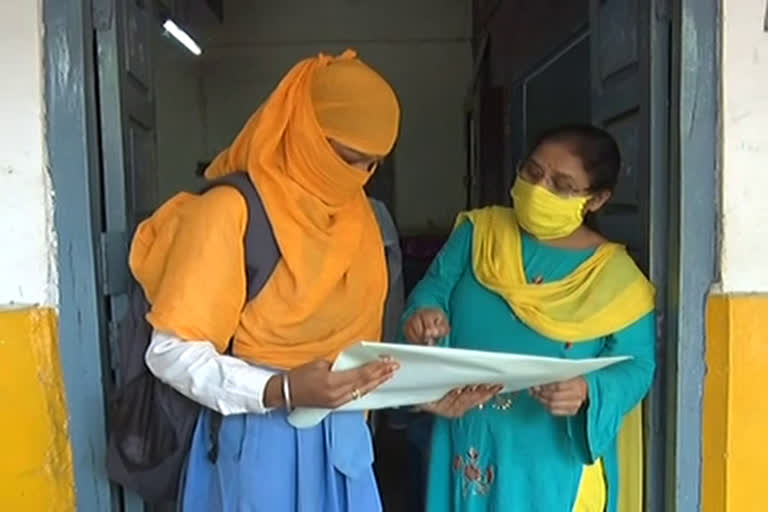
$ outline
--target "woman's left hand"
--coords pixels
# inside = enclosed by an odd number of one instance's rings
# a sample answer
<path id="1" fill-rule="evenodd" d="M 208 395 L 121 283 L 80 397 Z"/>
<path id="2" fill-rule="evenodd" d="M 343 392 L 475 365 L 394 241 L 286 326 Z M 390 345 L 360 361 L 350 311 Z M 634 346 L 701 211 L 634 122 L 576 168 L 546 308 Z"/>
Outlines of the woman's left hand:
<path id="1" fill-rule="evenodd" d="M 531 394 L 555 416 L 573 416 L 577 414 L 583 405 L 587 402 L 589 395 L 589 387 L 587 381 L 582 377 L 578 377 L 573 379 L 556 383 L 535 387 L 531 389 Z"/>

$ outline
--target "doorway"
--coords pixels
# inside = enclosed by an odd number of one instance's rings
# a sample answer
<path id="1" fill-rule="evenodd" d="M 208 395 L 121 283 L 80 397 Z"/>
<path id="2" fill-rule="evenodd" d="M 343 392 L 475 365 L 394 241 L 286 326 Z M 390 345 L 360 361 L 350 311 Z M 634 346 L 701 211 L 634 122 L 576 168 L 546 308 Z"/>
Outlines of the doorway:
<path id="1" fill-rule="evenodd" d="M 465 12 L 475 27 L 463 27 L 464 19 L 441 18 L 440 7 L 460 2 L 437 2 L 425 8 L 408 2 L 391 2 L 411 20 L 432 19 L 431 24 L 409 25 L 407 42 L 386 36 L 389 12 L 376 11 L 383 27 L 379 34 L 360 24 L 354 40 L 332 39 L 316 32 L 302 41 L 249 39 L 243 47 L 232 48 L 232 41 L 224 39 L 217 50 L 225 58 L 200 71 L 187 55 L 163 59 L 157 43 L 183 53 L 161 34 L 159 13 L 172 13 L 194 33 L 196 15 L 203 14 L 218 34 L 227 34 L 228 7 L 236 20 L 247 2 L 225 2 L 213 10 L 206 1 L 136 0 L 121 2 L 94 0 L 64 7 L 48 1 L 46 16 L 66 25 L 70 48 L 85 79 L 82 84 L 83 138 L 79 200 L 85 202 L 89 223 L 76 236 L 90 248 L 93 259 L 79 262 L 84 279 L 78 282 L 77 297 L 87 296 L 87 306 L 77 306 L 87 319 L 86 339 L 96 355 L 89 363 L 101 369 L 86 385 L 107 387 L 119 367 L 108 342 L 123 309 L 128 275 L 124 264 L 131 228 L 173 190 L 196 187 L 195 166 L 227 142 L 247 114 L 261 100 L 247 74 L 255 75 L 267 91 L 279 77 L 274 68 L 286 69 L 297 53 L 309 54 L 309 48 L 340 49 L 355 40 L 377 55 L 380 46 L 417 45 L 413 61 L 446 68 L 430 86 L 438 91 L 428 113 L 433 124 L 457 127 L 424 151 L 400 150 L 392 164 L 396 183 L 382 188 L 395 191 L 391 200 L 402 231 L 409 234 L 447 232 L 454 212 L 465 205 L 465 92 L 472 79 L 472 40 L 483 31 L 493 31 L 491 23 L 502 23 L 504 10 L 522 3 L 474 1 L 474 12 Z M 670 18 L 663 2 L 641 2 L 637 0 L 597 0 L 567 3 L 584 7 L 585 19 L 554 46 L 523 65 L 523 76 L 510 81 L 502 67 L 509 50 L 494 34 L 482 58 L 488 92 L 473 112 L 473 143 L 483 164 L 482 174 L 473 171 L 467 187 L 484 189 L 482 202 L 505 202 L 512 164 L 536 131 L 561 118 L 546 110 L 559 88 L 551 86 L 588 54 L 591 72 L 573 91 L 589 84 L 588 97 L 574 116 L 585 115 L 615 132 L 629 158 L 624 177 L 627 184 L 601 222 L 609 236 L 626 242 L 640 264 L 658 284 L 666 283 L 667 231 L 665 226 L 667 205 L 669 65 Z M 107 485 L 98 464 L 100 448 L 89 449 L 103 441 L 104 422 L 75 418 L 76 452 L 89 454 L 77 460 L 81 501 L 101 508 L 110 499 L 115 510 L 140 510 L 142 505 Z M 648 469 L 648 510 L 663 510 L 666 420 L 663 416 L 665 379 L 658 381 L 647 405 Z M 185 97 L 200 107 L 199 125 L 211 128 L 181 138 L 177 129 L 164 130 L 160 108 L 177 99 L 177 120 L 195 113 L 183 108 Z M 214 88 L 205 77 L 239 68 L 232 62 L 256 46 L 269 58 L 252 60 L 253 68 L 233 74 L 214 100 L 205 91 Z M 444 195 L 416 206 L 420 190 L 430 190 L 443 170 L 451 169 Z M 282 19 L 300 4 L 299 0 L 272 5 L 265 1 L 258 13 Z M 180 80 L 157 85 L 168 76 L 157 73 L 178 62 L 188 63 Z M 323 21 L 341 18 L 347 2 L 339 2 L 338 10 L 314 15 Z M 416 141 L 426 130 L 422 124 L 416 123 L 403 134 Z M 410 168 L 426 169 L 402 183 L 404 161 Z M 445 140 L 456 140 L 457 152 L 444 155 Z M 460 68 L 449 65 L 458 51 L 466 63 Z M 436 45 L 451 46 L 442 58 L 433 52 Z M 473 92 L 473 101 L 487 92 L 484 85 Z M 62 315 L 62 322 L 83 322 L 76 316 Z M 238 114 L 211 119 L 212 111 Z M 662 285 L 660 311 L 668 308 Z M 447 93 L 443 84 L 461 84 Z M 400 72 L 402 77 L 413 71 L 413 64 Z M 75 333 L 62 325 L 62 336 Z M 173 148 L 175 156 L 157 148 Z M 86 399 L 71 395 L 70 403 Z M 662 324 L 660 340 L 667 335 Z M 61 208 L 71 199 L 61 198 Z M 173 176 L 163 173 L 172 167 Z"/>

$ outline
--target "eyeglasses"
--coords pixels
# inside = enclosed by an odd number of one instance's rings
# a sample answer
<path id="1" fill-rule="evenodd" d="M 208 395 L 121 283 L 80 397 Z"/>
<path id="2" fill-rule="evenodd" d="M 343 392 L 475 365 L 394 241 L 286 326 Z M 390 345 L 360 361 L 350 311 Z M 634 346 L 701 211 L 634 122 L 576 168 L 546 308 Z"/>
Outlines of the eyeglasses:
<path id="1" fill-rule="evenodd" d="M 584 196 L 589 195 L 590 191 L 588 188 L 579 189 L 574 186 L 569 179 L 560 175 L 550 176 L 542 167 L 532 160 L 528 159 L 519 163 L 517 167 L 517 175 L 526 181 L 533 184 L 540 184 L 545 181 L 545 186 L 558 196 L 565 197 Z"/>

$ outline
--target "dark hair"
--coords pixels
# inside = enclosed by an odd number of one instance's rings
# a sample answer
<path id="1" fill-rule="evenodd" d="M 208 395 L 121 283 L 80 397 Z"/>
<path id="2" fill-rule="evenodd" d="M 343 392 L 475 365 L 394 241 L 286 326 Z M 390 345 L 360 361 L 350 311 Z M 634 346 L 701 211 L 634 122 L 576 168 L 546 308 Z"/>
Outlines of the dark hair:
<path id="1" fill-rule="evenodd" d="M 581 159 L 584 168 L 588 175 L 590 183 L 590 191 L 608 190 L 613 191 L 617 183 L 621 166 L 621 157 L 619 147 L 613 136 L 605 130 L 589 124 L 576 124 L 559 127 L 545 131 L 539 136 L 531 150 L 531 154 L 544 143 L 553 142 L 561 142 L 568 145 L 572 152 Z"/>

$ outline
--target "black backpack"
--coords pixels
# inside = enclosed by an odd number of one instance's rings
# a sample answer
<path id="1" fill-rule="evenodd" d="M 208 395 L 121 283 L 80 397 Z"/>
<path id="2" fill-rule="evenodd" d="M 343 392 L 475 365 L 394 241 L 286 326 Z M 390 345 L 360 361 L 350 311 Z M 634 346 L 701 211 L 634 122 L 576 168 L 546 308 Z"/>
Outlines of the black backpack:
<path id="1" fill-rule="evenodd" d="M 197 420 L 202 406 L 189 399 L 155 377 L 146 366 L 144 358 L 151 339 L 152 328 L 145 319 L 150 307 L 139 284 L 135 282 L 130 295 L 129 309 L 120 327 L 119 339 L 120 375 L 109 403 L 108 420 L 111 433 L 107 451 L 107 471 L 111 480 L 135 492 L 147 502 L 155 504 L 172 503 L 177 499 L 181 478 Z M 219 186 L 230 186 L 239 191 L 247 201 L 249 216 L 244 242 L 249 301 L 259 293 L 272 273 L 280 257 L 280 253 L 260 196 L 245 172 L 238 172 L 209 183 L 203 192 Z M 212 440 L 210 456 L 213 463 L 216 459 L 218 436 Z M 214 415 L 215 426 L 213 430 L 217 432 L 222 416 Z"/>
<path id="2" fill-rule="evenodd" d="M 108 417 L 110 436 L 107 449 L 107 471 L 111 480 L 136 493 L 146 502 L 158 505 L 171 505 L 176 502 L 196 423 L 202 406 L 189 399 L 155 377 L 145 365 L 145 355 L 151 340 L 152 328 L 145 319 L 150 307 L 140 286 L 135 282 L 130 295 L 129 309 L 120 326 L 119 340 L 120 374 L 110 398 Z M 231 186 L 240 192 L 246 200 L 249 212 L 247 229 L 244 239 L 248 301 L 254 298 L 262 289 L 281 257 L 273 230 L 258 192 L 245 172 L 237 172 L 208 184 L 202 192 L 221 186 Z M 389 292 L 385 309 L 384 330 L 385 339 L 393 339 L 403 308 L 404 298 L 400 247 L 396 227 L 383 203 L 371 200 L 381 231 L 386 251 L 389 280 Z M 218 452 L 218 431 L 222 417 L 215 413 L 212 418 L 209 458 L 215 464 Z"/>

